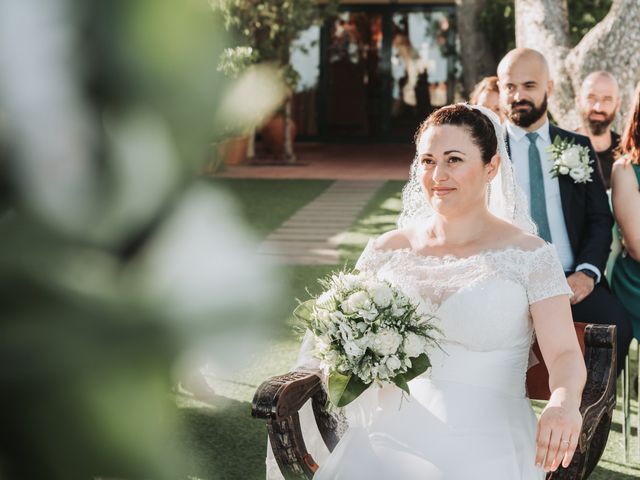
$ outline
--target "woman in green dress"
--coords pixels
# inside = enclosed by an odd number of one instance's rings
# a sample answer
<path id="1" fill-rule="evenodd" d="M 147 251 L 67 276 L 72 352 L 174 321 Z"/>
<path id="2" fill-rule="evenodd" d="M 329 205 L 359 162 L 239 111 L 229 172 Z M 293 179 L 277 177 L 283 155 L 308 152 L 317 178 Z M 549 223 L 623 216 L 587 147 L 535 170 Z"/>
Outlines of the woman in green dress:
<path id="1" fill-rule="evenodd" d="M 613 209 L 622 240 L 623 249 L 616 259 L 612 272 L 611 285 L 614 293 L 627 311 L 632 323 L 635 338 L 640 339 L 640 83 L 635 92 L 635 103 L 621 140 L 620 147 L 623 156 L 614 163 L 612 174 L 612 189 Z"/>

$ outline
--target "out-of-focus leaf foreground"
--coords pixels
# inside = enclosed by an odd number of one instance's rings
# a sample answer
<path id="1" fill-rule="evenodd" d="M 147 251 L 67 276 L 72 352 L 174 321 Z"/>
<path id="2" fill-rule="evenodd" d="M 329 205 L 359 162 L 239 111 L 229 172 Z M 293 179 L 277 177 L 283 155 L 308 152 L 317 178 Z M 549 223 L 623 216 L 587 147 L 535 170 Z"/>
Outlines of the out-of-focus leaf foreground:
<path id="1" fill-rule="evenodd" d="M 229 43 L 222 24 L 205 0 L 0 0 L 0 388 L 0 476 L 3 480 L 117 478 L 186 479 L 181 439 L 182 429 L 171 389 L 194 358 L 228 368 L 240 365 L 247 352 L 255 350 L 281 313 L 277 308 L 280 292 L 278 272 L 254 256 L 253 240 L 238 218 L 230 200 L 197 177 L 214 140 L 250 127 L 281 101 L 282 90 L 268 66 L 257 66 L 232 82 L 215 70 L 222 51 Z"/>

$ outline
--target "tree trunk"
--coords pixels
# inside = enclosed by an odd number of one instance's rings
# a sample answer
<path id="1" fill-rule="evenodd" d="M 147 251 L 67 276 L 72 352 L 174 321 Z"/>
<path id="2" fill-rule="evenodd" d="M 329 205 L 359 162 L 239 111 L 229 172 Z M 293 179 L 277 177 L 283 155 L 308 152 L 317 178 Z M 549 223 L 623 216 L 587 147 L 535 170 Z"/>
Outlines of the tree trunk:
<path id="1" fill-rule="evenodd" d="M 614 0 L 608 15 L 591 30 L 574 49 L 569 44 L 567 0 L 516 0 L 515 5 L 516 27 L 516 46 L 533 48 L 544 54 L 547 59 L 555 86 L 555 91 L 549 99 L 549 110 L 555 121 L 564 128 L 575 129 L 581 122 L 575 106 L 575 94 L 584 78 L 592 71 L 604 69 L 611 72 L 619 80 L 622 96 L 621 117 L 630 108 L 629 99 L 635 85 L 640 79 L 640 53 L 637 47 L 640 43 L 640 2 L 636 0 Z"/>
<path id="2" fill-rule="evenodd" d="M 463 68 L 463 78 L 465 94 L 468 96 L 476 83 L 486 76 L 491 76 L 496 74 L 497 61 L 483 32 L 478 29 L 478 20 L 487 0 L 456 0 L 457 12 L 457 22 L 458 32 L 461 39 L 461 60 Z"/>

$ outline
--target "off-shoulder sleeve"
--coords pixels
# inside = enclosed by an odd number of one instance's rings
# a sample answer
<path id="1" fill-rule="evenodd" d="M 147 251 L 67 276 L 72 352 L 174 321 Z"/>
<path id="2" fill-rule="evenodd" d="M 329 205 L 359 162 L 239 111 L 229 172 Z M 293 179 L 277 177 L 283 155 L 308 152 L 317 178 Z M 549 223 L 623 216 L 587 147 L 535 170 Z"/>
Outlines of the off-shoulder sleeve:
<path id="1" fill-rule="evenodd" d="M 380 266 L 384 263 L 385 251 L 377 249 L 375 246 L 375 239 L 370 239 L 365 247 L 356 263 L 355 268 L 362 272 L 366 271 L 370 272 L 374 272 L 378 270 Z"/>
<path id="2" fill-rule="evenodd" d="M 528 265 L 528 274 L 527 293 L 529 304 L 548 298 L 561 295 L 572 295 L 572 291 L 568 284 L 561 264 L 555 248 L 552 244 L 547 244 L 530 253 Z"/>

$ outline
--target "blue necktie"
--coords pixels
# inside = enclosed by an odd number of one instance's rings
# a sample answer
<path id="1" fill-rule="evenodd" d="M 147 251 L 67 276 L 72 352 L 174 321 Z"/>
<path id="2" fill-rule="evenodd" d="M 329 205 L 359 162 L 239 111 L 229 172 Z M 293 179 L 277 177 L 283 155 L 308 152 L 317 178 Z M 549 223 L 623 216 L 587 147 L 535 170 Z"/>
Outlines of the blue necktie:
<path id="1" fill-rule="evenodd" d="M 540 156 L 538 149 L 536 145 L 536 141 L 539 135 L 534 132 L 526 134 L 530 143 L 528 153 L 530 184 L 530 209 L 532 218 L 538 227 L 538 235 L 548 242 L 551 242 L 551 235 L 547 213 L 544 181 Z"/>

